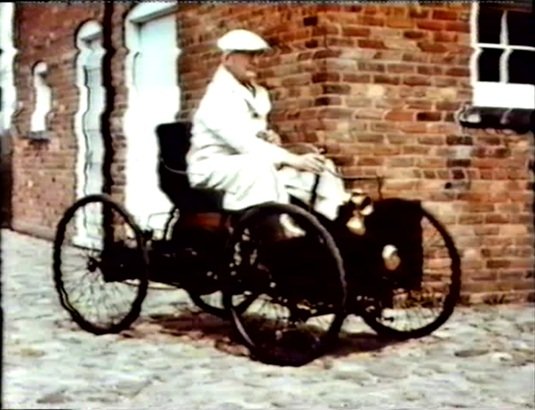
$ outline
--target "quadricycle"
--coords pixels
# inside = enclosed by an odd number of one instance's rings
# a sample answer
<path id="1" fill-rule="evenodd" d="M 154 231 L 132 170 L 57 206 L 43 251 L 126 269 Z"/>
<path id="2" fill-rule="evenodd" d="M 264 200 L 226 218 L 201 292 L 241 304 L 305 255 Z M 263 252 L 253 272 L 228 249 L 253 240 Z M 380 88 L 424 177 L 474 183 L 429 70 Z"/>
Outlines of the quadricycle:
<path id="1" fill-rule="evenodd" d="M 186 175 L 186 154 L 190 146 L 191 125 L 188 121 L 159 124 L 156 130 L 159 146 L 159 186 L 173 204 L 162 231 L 158 235 L 150 228 L 142 228 L 121 204 L 106 194 L 89 195 L 78 200 L 66 210 L 57 227 L 53 255 L 54 280 L 61 304 L 81 328 L 95 334 L 116 333 L 128 328 L 138 318 L 150 283 L 160 283 L 185 290 L 195 304 L 207 312 L 229 320 L 254 359 L 265 363 L 294 366 L 303 365 L 327 353 L 335 344 L 347 315 L 357 315 L 381 336 L 394 339 L 416 338 L 430 334 L 449 319 L 459 298 L 461 282 L 460 258 L 452 237 L 435 216 L 423 207 L 421 201 L 382 197 L 383 177 L 343 177 L 348 183 L 371 182 L 377 185 L 377 199 L 356 190 L 335 221 L 328 220 L 313 210 L 317 180 L 308 204 L 295 199 L 289 204 L 266 203 L 237 212 L 222 209 L 222 192 L 191 188 Z M 296 231 L 289 236 L 279 223 L 283 217 L 290 218 Z"/>

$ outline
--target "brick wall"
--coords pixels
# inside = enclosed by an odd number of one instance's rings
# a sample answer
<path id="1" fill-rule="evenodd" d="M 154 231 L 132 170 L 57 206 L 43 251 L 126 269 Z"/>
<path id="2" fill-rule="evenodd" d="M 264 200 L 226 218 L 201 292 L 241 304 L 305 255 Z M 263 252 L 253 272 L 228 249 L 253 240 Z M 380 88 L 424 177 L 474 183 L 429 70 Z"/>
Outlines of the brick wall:
<path id="1" fill-rule="evenodd" d="M 332 55 L 327 59 L 330 93 L 326 102 L 329 106 L 320 116 L 336 119 L 338 129 L 327 132 L 326 142 L 332 150 L 343 152 L 348 158 L 344 161 L 346 172 L 352 174 L 372 174 L 377 172 L 386 176 L 385 192 L 386 196 L 398 196 L 423 199 L 425 205 L 436 214 L 453 235 L 463 258 L 463 294 L 475 301 L 485 300 L 533 298 L 534 237 L 533 228 L 533 175 L 527 166 L 534 156 L 533 135 L 503 135 L 492 130 L 485 132 L 468 132 L 455 123 L 454 112 L 471 99 L 469 61 L 472 50 L 470 44 L 470 4 L 453 4 L 433 7 L 381 6 L 373 5 L 329 8 L 318 17 L 327 34 L 326 45 Z"/>
<path id="2" fill-rule="evenodd" d="M 74 137 L 73 118 L 78 109 L 78 95 L 75 76 L 74 63 L 76 57 L 75 30 L 85 21 L 93 18 L 100 19 L 100 7 L 85 5 L 68 6 L 64 5 L 34 5 L 16 6 L 16 22 L 15 45 L 18 50 L 15 60 L 16 69 L 15 76 L 17 95 L 21 105 L 14 118 L 13 187 L 13 227 L 18 230 L 48 236 L 53 235 L 54 228 L 64 209 L 74 201 L 75 177 L 74 168 L 76 157 L 76 141 Z M 27 139 L 30 129 L 30 120 L 34 107 L 35 96 L 33 87 L 32 68 L 38 61 L 44 61 L 48 66 L 48 82 L 51 87 L 53 102 L 47 122 L 50 133 L 50 141 L 39 142 Z"/>
<path id="3" fill-rule="evenodd" d="M 190 117 L 218 63 L 218 54 L 214 46 L 216 38 L 231 28 L 249 28 L 266 37 L 275 47 L 274 54 L 266 58 L 260 72 L 260 79 L 271 91 L 274 107 L 271 120 L 286 141 L 308 141 L 323 145 L 347 174 L 370 175 L 381 173 L 386 176 L 385 195 L 422 199 L 451 232 L 461 252 L 464 275 L 463 294 L 475 301 L 505 298 L 509 300 L 533 297 L 533 257 L 534 251 L 532 174 L 527 164 L 534 159 L 533 135 L 499 135 L 493 131 L 466 131 L 455 123 L 453 114 L 463 103 L 471 99 L 468 62 L 471 51 L 469 35 L 469 5 L 407 7 L 399 5 L 309 6 L 281 5 L 181 5 L 177 15 L 179 48 L 183 49 L 178 66 L 182 100 L 180 118 Z M 18 45 L 16 82 L 22 106 L 15 119 L 13 218 L 15 229 L 51 237 L 56 223 L 64 210 L 74 199 L 74 165 L 76 149 L 72 119 L 79 106 L 74 74 L 75 31 L 85 20 L 102 17 L 102 5 L 74 5 L 24 5 L 18 7 Z M 111 119 L 114 154 L 112 169 L 114 195 L 120 202 L 123 198 L 125 145 L 121 121 L 125 108 L 123 21 L 129 5 L 115 3 L 113 41 L 115 52 L 112 62 L 116 105 Z M 52 136 L 51 141 L 38 143 L 25 139 L 33 106 L 31 67 L 40 59 L 48 64 L 54 100 L 49 121 Z"/>
<path id="4" fill-rule="evenodd" d="M 533 205 L 534 201 L 533 182 L 533 172 L 529 170 L 529 165 L 533 163 L 533 135 L 519 135 L 498 133 L 494 130 L 482 131 L 459 132 L 455 137 L 460 145 L 452 146 L 453 150 L 464 149 L 471 153 L 465 160 L 448 160 L 457 162 L 453 172 L 458 174 L 460 179 L 455 180 L 463 183 L 467 188 L 456 190 L 451 206 L 456 210 L 454 224 L 449 227 L 459 247 L 463 250 L 464 291 L 471 294 L 472 300 L 504 300 L 533 299 L 534 279 L 534 230 Z M 450 149 L 445 152 L 447 156 L 452 156 Z"/>
<path id="5" fill-rule="evenodd" d="M 463 263 L 463 296 L 477 301 L 533 299 L 533 279 L 534 253 L 532 173 L 527 166 L 534 156 L 532 135 L 502 135 L 493 130 L 476 132 L 464 130 L 455 122 L 454 112 L 471 99 L 469 60 L 472 50 L 470 45 L 469 4 L 451 4 L 442 6 L 412 7 L 397 5 L 314 6 L 305 8 L 286 6 L 192 7 L 182 13 L 183 58 L 180 68 L 185 101 L 182 116 L 188 119 L 217 63 L 217 55 L 210 43 L 228 29 L 238 27 L 251 28 L 277 45 L 277 53 L 266 60 L 265 69 L 260 71 L 261 81 L 270 88 L 275 108 L 271 119 L 286 141 L 310 141 L 326 146 L 331 157 L 350 175 L 386 175 L 384 195 L 420 199 L 450 230 L 461 252 Z M 204 27 L 206 36 L 198 35 L 199 26 Z M 261 17 L 269 10 L 269 18 Z"/>
<path id="6" fill-rule="evenodd" d="M 79 107 L 78 90 L 76 86 L 75 63 L 78 51 L 75 44 L 77 29 L 85 22 L 91 20 L 102 21 L 103 5 L 90 4 L 68 5 L 22 5 L 16 8 L 17 28 L 15 43 L 18 50 L 15 62 L 16 85 L 21 106 L 14 117 L 15 138 L 13 158 L 13 229 L 49 238 L 53 237 L 56 225 L 66 208 L 74 202 L 76 178 L 74 168 L 76 160 L 77 144 L 74 129 L 74 116 Z M 111 130 L 114 155 L 112 166 L 113 195 L 119 201 L 123 201 L 125 140 L 122 128 L 122 119 L 126 106 L 126 94 L 123 76 L 123 62 L 127 51 L 123 43 L 123 20 L 130 6 L 123 4 L 115 4 L 113 17 L 114 25 L 112 41 L 115 52 L 112 62 L 113 84 L 116 92 L 115 107 L 111 116 Z M 30 119 L 34 109 L 35 97 L 32 76 L 32 68 L 39 60 L 48 64 L 47 80 L 52 90 L 52 105 L 47 121 L 50 140 L 38 141 L 27 138 L 30 132 Z"/>

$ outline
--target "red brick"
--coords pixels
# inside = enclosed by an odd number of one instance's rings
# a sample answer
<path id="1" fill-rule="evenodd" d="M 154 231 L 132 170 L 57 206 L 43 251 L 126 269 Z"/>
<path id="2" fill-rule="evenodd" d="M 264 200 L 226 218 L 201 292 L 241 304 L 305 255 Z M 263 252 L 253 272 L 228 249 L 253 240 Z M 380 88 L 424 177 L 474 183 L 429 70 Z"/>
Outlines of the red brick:
<path id="1" fill-rule="evenodd" d="M 381 63 L 365 62 L 360 62 L 359 64 L 358 62 L 358 67 L 359 71 L 366 71 L 379 72 L 381 73 L 385 72 L 385 65 Z"/>
<path id="2" fill-rule="evenodd" d="M 448 51 L 448 47 L 443 44 L 439 43 L 435 43 L 422 41 L 418 43 L 418 46 L 423 52 L 440 53 Z"/>
<path id="3" fill-rule="evenodd" d="M 322 87 L 323 93 L 327 94 L 331 94 L 344 95 L 350 94 L 351 88 L 348 84 L 323 84 Z"/>
<path id="4" fill-rule="evenodd" d="M 441 66 L 435 65 L 418 65 L 417 68 L 417 72 L 418 74 L 427 75 L 439 75 L 443 74 L 443 69 Z"/>
<path id="5" fill-rule="evenodd" d="M 388 112 L 385 117 L 385 120 L 396 121 L 414 121 L 415 117 L 415 113 L 411 111 L 402 111 L 395 110 Z"/>
<path id="6" fill-rule="evenodd" d="M 384 115 L 384 111 L 382 110 L 376 110 L 367 108 L 365 109 L 361 109 L 355 110 L 355 112 L 353 118 L 358 119 L 367 119 L 378 120 L 382 120 Z"/>
<path id="7" fill-rule="evenodd" d="M 400 130 L 405 133 L 412 134 L 419 134 L 426 133 L 427 129 L 426 124 L 418 123 L 410 122 L 412 123 L 407 123 L 400 125 Z"/>
<path id="8" fill-rule="evenodd" d="M 341 77 L 342 76 L 338 73 L 334 72 L 319 72 L 321 73 L 316 73 L 312 75 L 311 81 L 314 83 L 335 82 L 336 82 L 340 81 Z"/>
<path id="9" fill-rule="evenodd" d="M 433 35 L 433 39 L 435 42 L 439 42 L 454 43 L 458 41 L 458 34 L 454 32 L 446 32 L 440 31 L 438 32 L 434 32 Z"/>
<path id="10" fill-rule="evenodd" d="M 319 111 L 319 114 L 321 118 L 332 119 L 347 119 L 351 117 L 353 113 L 352 109 L 333 107 L 329 107 L 323 109 Z"/>
<path id="11" fill-rule="evenodd" d="M 419 121 L 440 121 L 442 116 L 440 112 L 418 112 L 416 116 L 416 120 Z"/>
<path id="12" fill-rule="evenodd" d="M 460 32 L 463 33 L 470 33 L 470 24 L 467 22 L 455 21 L 451 21 L 453 22 L 447 22 L 444 27 L 446 31 Z"/>
<path id="13" fill-rule="evenodd" d="M 431 80 L 429 77 L 425 76 L 404 76 L 403 79 L 403 84 L 411 86 L 427 86 L 431 85 Z"/>
<path id="14" fill-rule="evenodd" d="M 368 74 L 349 73 L 345 73 L 343 74 L 342 75 L 342 81 L 345 83 L 370 83 L 372 77 Z"/>
<path id="15" fill-rule="evenodd" d="M 469 77 L 470 75 L 470 69 L 466 67 L 453 67 L 446 70 L 445 75 L 449 76 L 462 77 Z"/>
<path id="16" fill-rule="evenodd" d="M 433 105 L 431 101 L 427 100 L 411 99 L 407 99 L 405 102 L 406 108 L 413 109 L 418 109 L 431 110 L 432 106 Z"/>
<path id="17" fill-rule="evenodd" d="M 347 27 L 342 27 L 342 34 L 343 36 L 356 37 L 369 37 L 370 33 L 370 29 L 368 28 L 359 27 L 353 26 L 345 26 Z"/>
<path id="18" fill-rule="evenodd" d="M 383 40 L 374 40 L 362 39 L 358 41 L 358 46 L 362 48 L 384 49 L 386 49 L 386 45 L 385 47 Z"/>
<path id="19" fill-rule="evenodd" d="M 342 104 L 342 100 L 340 97 L 336 96 L 331 96 L 327 97 L 320 97 L 315 99 L 314 104 L 316 106 L 324 106 L 335 105 L 337 106 Z"/>
<path id="20" fill-rule="evenodd" d="M 325 38 L 324 43 L 326 47 L 340 47 L 351 48 L 356 47 L 357 43 L 356 39 L 355 38 L 345 37 L 333 37 L 329 36 Z"/>
<path id="21" fill-rule="evenodd" d="M 440 77 L 436 76 L 432 78 L 433 82 L 433 86 L 434 85 L 438 87 L 456 87 L 458 84 L 458 79 L 455 77 Z"/>
<path id="22" fill-rule="evenodd" d="M 404 64 L 388 64 L 387 67 L 387 72 L 392 73 L 403 74 L 410 73 L 414 73 L 415 69 L 414 65 Z"/>
<path id="23" fill-rule="evenodd" d="M 342 54 L 341 50 L 329 49 L 320 49 L 313 54 L 313 59 L 321 59 L 338 57 Z"/>
<path id="24" fill-rule="evenodd" d="M 403 36 L 404 37 L 408 39 L 422 39 L 427 37 L 429 35 L 424 31 L 420 31 L 411 30 L 407 31 L 404 31 Z"/>
<path id="25" fill-rule="evenodd" d="M 373 82 L 377 84 L 388 84 L 397 85 L 401 82 L 398 76 L 377 74 L 373 76 Z"/>
<path id="26" fill-rule="evenodd" d="M 459 15 L 459 13 L 455 11 L 451 10 L 434 10 L 432 14 L 432 19 L 437 20 L 448 20 L 453 21 L 458 19 Z"/>
<path id="27" fill-rule="evenodd" d="M 402 61 L 407 62 L 413 62 L 426 63 L 429 61 L 429 57 L 426 54 L 422 53 L 414 54 L 416 53 L 404 53 L 402 57 Z"/>
<path id="28" fill-rule="evenodd" d="M 386 25 L 387 27 L 398 28 L 413 28 L 414 26 L 414 21 L 409 19 L 397 18 L 388 18 L 386 21 Z"/>
<path id="29" fill-rule="evenodd" d="M 444 29 L 445 27 L 445 23 L 441 21 L 429 20 L 421 20 L 416 23 L 417 28 L 424 30 L 439 31 Z"/>
<path id="30" fill-rule="evenodd" d="M 363 25 L 366 26 L 382 26 L 384 25 L 385 21 L 384 17 L 377 17 L 368 15 L 358 16 L 358 23 Z"/>

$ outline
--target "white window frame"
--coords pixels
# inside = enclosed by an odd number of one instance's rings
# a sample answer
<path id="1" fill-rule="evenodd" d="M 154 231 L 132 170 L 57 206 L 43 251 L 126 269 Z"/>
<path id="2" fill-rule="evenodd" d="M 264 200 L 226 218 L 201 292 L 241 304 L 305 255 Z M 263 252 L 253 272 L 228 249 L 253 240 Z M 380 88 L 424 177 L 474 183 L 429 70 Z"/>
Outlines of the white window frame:
<path id="1" fill-rule="evenodd" d="M 470 62 L 471 82 L 473 89 L 473 105 L 484 107 L 514 108 L 535 109 L 535 85 L 529 84 L 525 84 L 507 83 L 508 72 L 507 67 L 508 56 L 515 50 L 526 50 L 535 52 L 535 47 L 508 45 L 507 20 L 507 9 L 503 13 L 500 26 L 500 44 L 479 43 L 478 34 L 478 28 L 479 2 L 473 2 L 471 6 L 471 15 L 470 19 L 472 48 L 474 49 Z M 500 57 L 500 82 L 478 81 L 478 60 L 481 53 L 481 48 L 493 48 L 505 50 Z"/>
<path id="2" fill-rule="evenodd" d="M 16 95 L 16 88 L 14 82 L 14 59 L 17 52 L 14 46 L 13 36 L 14 22 L 14 15 L 15 3 L 10 2 L 0 4 L 0 47 L 1 51 L 0 62 L 0 88 L 2 89 L 1 96 L 2 100 L 0 103 L 0 135 L 4 131 L 10 129 L 13 114 L 16 109 L 17 100 Z"/>

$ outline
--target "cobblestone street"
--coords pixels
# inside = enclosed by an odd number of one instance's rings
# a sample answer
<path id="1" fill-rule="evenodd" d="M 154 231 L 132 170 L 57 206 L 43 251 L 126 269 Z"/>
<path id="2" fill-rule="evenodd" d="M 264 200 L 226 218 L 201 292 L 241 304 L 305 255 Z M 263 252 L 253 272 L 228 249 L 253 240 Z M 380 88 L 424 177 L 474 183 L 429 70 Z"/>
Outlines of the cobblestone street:
<path id="1" fill-rule="evenodd" d="M 2 230 L 2 298 L 4 343 L 3 347 L 2 406 L 7 409 L 222 409 L 449 409 L 453 408 L 518 409 L 535 408 L 535 335 L 535 310 L 533 305 L 484 306 L 458 309 L 444 326 L 428 337 L 395 344 L 383 342 L 355 316 L 347 318 L 338 346 L 332 353 L 302 368 L 286 368 L 266 365 L 251 360 L 243 348 L 229 339 L 232 332 L 228 323 L 198 311 L 181 290 L 150 289 L 140 317 L 129 330 L 117 335 L 96 336 L 79 329 L 60 305 L 52 280 L 52 243 Z"/>

